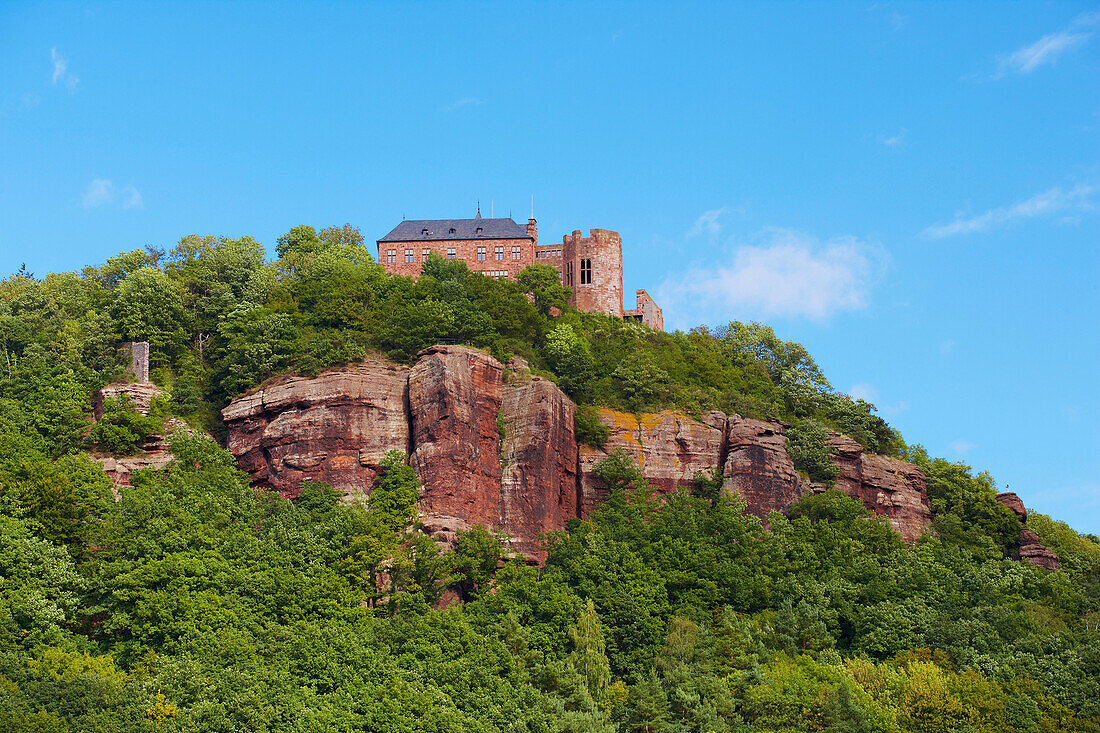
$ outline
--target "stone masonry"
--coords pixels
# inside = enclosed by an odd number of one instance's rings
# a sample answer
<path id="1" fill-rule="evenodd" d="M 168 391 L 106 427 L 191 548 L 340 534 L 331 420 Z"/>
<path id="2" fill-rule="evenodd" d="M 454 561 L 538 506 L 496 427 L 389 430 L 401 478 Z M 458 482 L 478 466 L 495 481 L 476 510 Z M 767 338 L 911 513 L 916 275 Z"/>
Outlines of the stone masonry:
<path id="1" fill-rule="evenodd" d="M 586 238 L 579 229 L 565 236 L 560 244 L 538 245 L 537 221 L 530 218 L 524 228 L 510 218 L 482 218 L 479 211 L 475 219 L 435 220 L 405 220 L 378 241 L 378 260 L 388 273 L 415 278 L 422 273 L 424 263 L 433 252 L 447 259 L 463 260 L 472 271 L 491 277 L 514 279 L 524 268 L 535 263 L 553 266 L 561 275 L 562 283 L 572 291 L 571 305 L 582 311 L 599 312 L 640 322 L 654 329 L 663 330 L 663 313 L 645 290 L 637 290 L 635 309 L 625 310 L 623 300 L 623 257 L 621 236 L 615 231 L 592 228 Z"/>

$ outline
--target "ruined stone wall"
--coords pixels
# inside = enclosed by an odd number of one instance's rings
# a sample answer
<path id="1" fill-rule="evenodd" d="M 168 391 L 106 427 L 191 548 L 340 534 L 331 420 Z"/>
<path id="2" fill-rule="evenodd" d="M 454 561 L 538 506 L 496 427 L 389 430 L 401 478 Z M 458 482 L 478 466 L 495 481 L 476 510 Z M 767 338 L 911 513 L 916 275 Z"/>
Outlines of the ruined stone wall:
<path id="1" fill-rule="evenodd" d="M 663 312 L 644 289 L 638 289 L 636 293 L 636 307 L 631 310 L 624 310 L 623 318 L 633 318 L 656 330 L 663 330 Z"/>
<path id="2" fill-rule="evenodd" d="M 123 348 L 125 352 L 129 354 L 130 362 L 127 370 L 135 382 L 144 384 L 149 382 L 149 342 L 129 342 Z"/>

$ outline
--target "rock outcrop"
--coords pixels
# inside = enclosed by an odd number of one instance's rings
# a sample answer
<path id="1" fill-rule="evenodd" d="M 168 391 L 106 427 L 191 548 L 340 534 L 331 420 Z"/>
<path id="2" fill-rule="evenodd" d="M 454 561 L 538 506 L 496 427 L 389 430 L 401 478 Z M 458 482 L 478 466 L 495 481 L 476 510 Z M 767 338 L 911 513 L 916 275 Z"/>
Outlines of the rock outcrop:
<path id="1" fill-rule="evenodd" d="M 355 365 L 323 373 L 314 378 L 296 377 L 262 387 L 233 401 L 222 412 L 228 431 L 227 446 L 257 485 L 275 489 L 288 498 L 296 497 L 304 480 L 327 481 L 347 496 L 368 491 L 387 450 L 409 451 L 409 425 L 406 412 L 407 369 L 380 357 L 370 357 Z"/>
<path id="2" fill-rule="evenodd" d="M 538 548 L 537 538 L 543 533 L 564 528 L 568 520 L 579 516 L 579 500 L 577 476 L 578 448 L 574 433 L 575 405 L 554 383 L 536 377 L 504 384 L 502 412 L 505 430 L 502 452 L 503 470 L 500 488 L 502 503 L 501 525 L 513 536 L 513 549 L 539 562 L 545 561 L 545 552 Z"/>
<path id="3" fill-rule="evenodd" d="M 149 438 L 134 456 L 116 456 L 105 453 L 91 452 L 92 458 L 98 462 L 111 480 L 116 498 L 122 488 L 130 485 L 130 477 L 134 472 L 145 469 L 160 469 L 166 467 L 173 458 L 168 451 L 168 438 L 174 431 L 191 431 L 185 422 L 173 417 L 168 417 L 164 421 L 160 431 Z M 102 417 L 105 402 L 120 395 L 128 397 L 137 411 L 144 415 L 149 413 L 155 400 L 168 397 L 163 390 L 154 384 L 146 382 L 140 383 L 113 383 L 102 388 L 95 395 L 93 416 L 97 421 Z"/>
<path id="4" fill-rule="evenodd" d="M 927 529 L 931 521 L 931 509 L 927 500 L 925 477 L 915 465 L 897 459 L 866 453 L 858 442 L 838 433 L 830 433 L 827 444 L 834 455 L 834 460 L 840 472 L 836 480 L 836 487 L 847 495 L 862 502 L 867 509 L 888 519 L 906 542 L 913 543 Z"/>
<path id="5" fill-rule="evenodd" d="M 751 513 L 763 517 L 822 487 L 810 483 L 796 471 L 786 448 L 785 424 L 711 412 L 700 421 L 675 411 L 637 415 L 601 409 L 598 417 L 610 430 L 604 450 L 577 443 L 574 431 L 575 405 L 551 382 L 531 375 L 528 363 L 515 357 L 506 368 L 486 353 L 467 347 L 438 345 L 422 351 L 410 369 L 377 357 L 311 378 L 294 377 L 271 383 L 234 401 L 222 411 L 228 430 L 228 447 L 257 484 L 295 497 L 303 480 L 324 480 L 348 496 L 369 491 L 383 455 L 394 448 L 408 454 L 423 486 L 419 499 L 421 521 L 428 533 L 451 545 L 457 533 L 478 524 L 510 535 L 513 549 L 536 562 L 544 559 L 537 542 L 541 533 L 564 528 L 569 519 L 587 516 L 606 495 L 606 488 L 593 474 L 597 463 L 619 448 L 634 460 L 660 494 L 693 485 L 695 474 L 721 471 L 724 491 L 738 493 Z M 911 464 L 865 453 L 856 442 L 836 434 L 830 440 L 840 472 L 836 486 L 878 514 L 887 517 L 907 541 L 913 541 L 927 527 L 929 515 L 922 474 Z"/>
<path id="6" fill-rule="evenodd" d="M 498 422 L 502 404 L 502 364 L 483 352 L 462 346 L 435 346 L 421 351 L 408 376 L 408 399 L 413 449 L 411 459 L 423 485 L 419 505 L 422 523 L 430 533 L 447 542 L 452 541 L 455 533 L 479 523 L 489 527 L 499 527 L 504 513 L 501 491 L 501 443 Z"/>
<path id="7" fill-rule="evenodd" d="M 746 511 L 764 519 L 772 511 L 782 511 L 807 493 L 788 453 L 784 433 L 787 425 L 778 421 L 765 422 L 732 415 L 728 419 L 727 438 L 727 454 L 723 469 L 723 490 L 736 493 L 746 504 Z"/>
<path id="8" fill-rule="evenodd" d="M 1040 538 L 1026 526 L 1028 513 L 1021 499 L 1013 492 L 1004 492 L 996 495 L 996 500 L 1010 510 L 1017 516 L 1021 523 L 1019 539 L 1019 559 L 1050 570 L 1060 570 L 1060 562 L 1056 553 L 1041 543 Z"/>
<path id="9" fill-rule="evenodd" d="M 708 413 L 704 422 L 699 422 L 682 413 L 670 411 L 637 415 L 600 408 L 599 413 L 600 421 L 609 428 L 608 440 L 603 450 L 584 445 L 580 446 L 580 466 L 581 512 L 584 517 L 606 496 L 606 489 L 593 474 L 596 464 L 617 450 L 622 450 L 637 463 L 646 479 L 662 494 L 667 494 L 682 486 L 692 487 L 696 473 L 712 474 L 722 462 L 726 416 L 719 412 Z"/>

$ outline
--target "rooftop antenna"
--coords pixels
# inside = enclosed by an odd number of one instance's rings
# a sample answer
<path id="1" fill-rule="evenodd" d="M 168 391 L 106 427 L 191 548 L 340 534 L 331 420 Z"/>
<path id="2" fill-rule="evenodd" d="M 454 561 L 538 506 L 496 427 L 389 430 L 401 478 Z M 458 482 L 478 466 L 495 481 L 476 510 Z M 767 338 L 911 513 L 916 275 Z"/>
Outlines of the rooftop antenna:
<path id="1" fill-rule="evenodd" d="M 480 218 L 480 202 L 478 199 L 477 206 L 477 217 Z"/>
<path id="2" fill-rule="evenodd" d="M 491 217 L 489 218 L 495 218 L 495 201 L 491 199 Z"/>

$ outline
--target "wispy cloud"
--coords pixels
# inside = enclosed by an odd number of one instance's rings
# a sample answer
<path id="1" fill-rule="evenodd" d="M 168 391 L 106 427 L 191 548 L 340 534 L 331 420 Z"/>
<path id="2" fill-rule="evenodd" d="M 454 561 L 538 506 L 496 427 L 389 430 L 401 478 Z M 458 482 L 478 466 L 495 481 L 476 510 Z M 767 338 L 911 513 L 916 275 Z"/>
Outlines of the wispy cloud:
<path id="1" fill-rule="evenodd" d="M 998 59 L 999 76 L 1011 73 L 1027 74 L 1044 65 L 1052 65 L 1067 51 L 1088 41 L 1094 36 L 1096 27 L 1100 24 L 1100 10 L 1081 14 L 1068 26 L 1060 31 L 1045 35 L 1034 42 Z"/>
<path id="2" fill-rule="evenodd" d="M 83 208 L 88 209 L 97 208 L 113 202 L 115 195 L 114 185 L 110 179 L 94 179 L 88 185 L 82 197 L 82 204 Z"/>
<path id="3" fill-rule="evenodd" d="M 963 439 L 959 439 L 954 441 L 949 445 L 949 449 L 955 454 L 961 457 L 966 455 L 977 447 L 973 444 Z"/>
<path id="4" fill-rule="evenodd" d="M 729 210 L 724 206 L 717 209 L 709 210 L 700 215 L 686 234 L 687 238 L 697 236 L 705 232 L 711 235 L 716 235 L 720 233 L 722 226 L 718 219 Z"/>
<path id="5" fill-rule="evenodd" d="M 880 142 L 884 145 L 890 147 L 896 147 L 905 142 L 908 132 L 907 128 L 901 128 L 897 134 L 889 137 L 881 137 Z"/>
<path id="6" fill-rule="evenodd" d="M 50 54 L 52 65 L 52 76 L 51 80 L 52 84 L 65 86 L 70 92 L 74 92 L 79 82 L 79 78 L 68 70 L 68 59 L 57 52 L 57 48 L 51 48 Z"/>
<path id="7" fill-rule="evenodd" d="M 445 110 L 452 111 L 463 107 L 472 106 L 478 106 L 482 103 L 480 98 L 470 96 L 472 97 L 464 97 L 447 106 Z"/>
<path id="8" fill-rule="evenodd" d="M 855 400 L 861 400 L 874 404 L 878 399 L 879 394 L 877 389 L 871 385 L 866 383 L 854 384 L 848 391 L 848 395 Z"/>
<path id="9" fill-rule="evenodd" d="M 125 209 L 138 209 L 143 208 L 144 204 L 141 193 L 132 185 L 127 185 L 122 190 L 122 207 Z"/>
<path id="10" fill-rule="evenodd" d="M 771 227 L 754 238 L 762 243 L 740 246 L 729 252 L 728 261 L 693 267 L 684 272 L 670 275 L 659 289 L 660 300 L 665 307 L 666 320 L 682 325 L 703 321 L 718 322 L 757 316 L 803 317 L 818 320 L 827 319 L 839 311 L 857 310 L 866 307 L 872 278 L 882 256 L 877 249 L 853 237 L 839 237 L 822 242 L 806 233 Z"/>
<path id="11" fill-rule="evenodd" d="M 140 209 L 144 207 L 143 197 L 137 188 L 131 184 L 124 185 L 119 191 L 110 179 L 93 179 L 86 188 L 81 199 L 81 205 L 86 209 L 93 209 L 120 203 L 123 209 Z"/>
<path id="12" fill-rule="evenodd" d="M 1073 210 L 1081 212 L 1090 211 L 1094 208 L 1091 197 L 1097 190 L 1096 186 L 1088 184 L 1080 184 L 1069 190 L 1056 187 L 1013 205 L 989 210 L 979 215 L 967 217 L 960 215 L 952 222 L 929 226 L 922 233 L 925 238 L 938 239 L 952 236 L 982 232 L 1020 220 L 1048 216 L 1062 211 Z"/>

